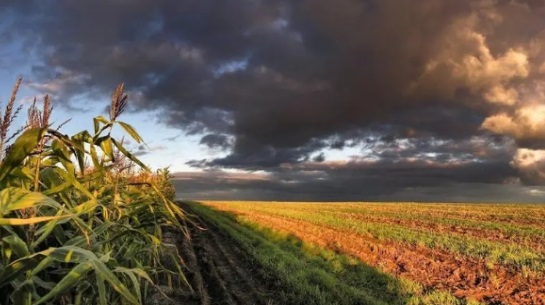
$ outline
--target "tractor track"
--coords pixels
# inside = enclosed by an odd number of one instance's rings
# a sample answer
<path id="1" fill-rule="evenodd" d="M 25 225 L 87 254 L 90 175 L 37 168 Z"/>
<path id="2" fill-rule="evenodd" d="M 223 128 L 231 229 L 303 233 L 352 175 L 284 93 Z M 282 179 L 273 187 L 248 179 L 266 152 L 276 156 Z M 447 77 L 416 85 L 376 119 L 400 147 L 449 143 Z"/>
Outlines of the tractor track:
<path id="1" fill-rule="evenodd" d="M 192 214 L 189 222 L 187 222 L 188 232 L 180 246 L 180 251 L 185 260 L 188 279 L 200 302 L 194 304 L 209 305 L 272 305 L 273 293 L 267 283 L 259 277 L 259 271 L 249 260 L 250 256 L 241 249 L 228 235 L 223 233 L 215 226 Z M 185 211 L 191 213 L 190 206 L 182 205 Z"/>

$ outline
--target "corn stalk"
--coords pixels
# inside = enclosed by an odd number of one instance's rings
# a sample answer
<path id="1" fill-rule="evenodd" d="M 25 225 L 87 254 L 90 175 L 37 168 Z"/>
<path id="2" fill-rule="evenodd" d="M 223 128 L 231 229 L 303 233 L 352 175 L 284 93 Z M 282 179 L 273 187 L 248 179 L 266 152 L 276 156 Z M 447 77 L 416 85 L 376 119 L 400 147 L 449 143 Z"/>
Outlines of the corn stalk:
<path id="1" fill-rule="evenodd" d="M 184 213 L 160 190 L 165 187 L 150 182 L 146 188 L 130 186 L 130 178 L 120 179 L 115 189 L 109 181 L 116 164 L 116 155 L 120 154 L 147 172 L 147 168 L 117 140 L 111 136 L 112 129 L 119 125 L 135 142 L 142 143 L 142 138 L 131 125 L 117 120 L 128 99 L 119 85 L 113 94 L 110 119 L 100 116 L 94 118 L 94 130 L 92 134 L 85 130 L 69 137 L 50 127 L 48 122 L 30 126 L 18 137 L 0 164 L 0 304 L 34 305 L 43 304 L 142 304 L 150 287 L 155 285 L 157 279 L 167 277 L 177 279 L 172 285 L 178 286 L 188 284 L 181 270 L 182 262 L 178 254 L 160 241 L 165 229 L 184 230 L 179 221 Z M 172 263 L 167 267 L 162 264 L 167 252 Z M 85 170 L 87 160 L 91 160 L 92 170 Z"/>

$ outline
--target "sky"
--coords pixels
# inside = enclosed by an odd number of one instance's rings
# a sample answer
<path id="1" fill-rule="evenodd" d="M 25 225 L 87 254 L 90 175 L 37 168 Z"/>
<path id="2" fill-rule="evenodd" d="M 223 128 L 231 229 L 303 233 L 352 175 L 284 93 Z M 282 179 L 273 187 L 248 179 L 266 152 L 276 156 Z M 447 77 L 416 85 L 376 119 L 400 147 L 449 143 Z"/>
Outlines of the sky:
<path id="1" fill-rule="evenodd" d="M 0 2 L 0 95 L 5 102 L 18 75 L 25 78 L 17 102 L 25 104 L 51 94 L 55 107 L 53 118 L 57 123 L 72 119 L 63 129 L 68 134 L 92 128 L 92 117 L 104 113 L 112 90 L 123 81 L 129 97 L 129 107 L 122 120 L 135 126 L 147 144 L 127 143 L 144 162 L 154 168 L 170 167 L 180 199 L 342 201 L 545 202 L 545 2 L 540 0 L 485 0 L 463 1 L 441 0 L 222 0 L 82 0 L 4 0 Z"/>

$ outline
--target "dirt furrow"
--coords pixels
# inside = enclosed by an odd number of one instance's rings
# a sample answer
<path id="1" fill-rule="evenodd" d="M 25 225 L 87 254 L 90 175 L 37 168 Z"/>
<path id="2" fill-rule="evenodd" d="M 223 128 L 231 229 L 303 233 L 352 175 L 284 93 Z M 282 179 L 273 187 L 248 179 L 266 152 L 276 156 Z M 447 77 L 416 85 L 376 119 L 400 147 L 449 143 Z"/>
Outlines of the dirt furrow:
<path id="1" fill-rule="evenodd" d="M 201 305 L 268 305 L 273 304 L 272 295 L 266 283 L 255 274 L 259 274 L 248 261 L 249 256 L 241 249 L 227 236 L 221 232 L 213 225 L 205 222 L 199 218 L 194 218 L 193 223 L 189 223 L 190 242 L 186 247 L 189 251 L 184 251 L 186 256 L 195 256 L 194 266 L 189 270 L 193 286 L 200 287 Z M 198 282 L 202 278 L 202 285 Z"/>
<path id="2" fill-rule="evenodd" d="M 523 245 L 532 249 L 536 252 L 545 252 L 545 239 L 540 236 L 530 235 L 523 236 L 525 235 L 510 234 L 495 230 L 479 228 L 474 228 L 462 226 L 457 226 L 437 223 L 410 219 L 406 219 L 383 217 L 376 216 L 362 215 L 351 213 L 338 213 L 340 218 L 353 219 L 373 223 L 381 223 L 397 225 L 407 228 L 430 231 L 443 234 L 449 234 L 467 236 L 497 242 L 512 244 Z"/>
<path id="3" fill-rule="evenodd" d="M 453 255 L 449 253 L 426 248 L 409 246 L 377 240 L 350 232 L 312 224 L 305 222 L 255 213 L 245 213 L 244 217 L 253 222 L 287 233 L 292 234 L 305 241 L 352 255 L 373 266 L 379 267 L 386 272 L 407 278 L 436 289 L 448 290 L 458 297 L 473 298 L 488 304 L 511 304 L 516 305 L 528 304 L 545 305 L 545 279 L 538 277 L 529 278 L 519 272 L 514 272 L 501 266 L 491 266 L 482 261 Z"/>

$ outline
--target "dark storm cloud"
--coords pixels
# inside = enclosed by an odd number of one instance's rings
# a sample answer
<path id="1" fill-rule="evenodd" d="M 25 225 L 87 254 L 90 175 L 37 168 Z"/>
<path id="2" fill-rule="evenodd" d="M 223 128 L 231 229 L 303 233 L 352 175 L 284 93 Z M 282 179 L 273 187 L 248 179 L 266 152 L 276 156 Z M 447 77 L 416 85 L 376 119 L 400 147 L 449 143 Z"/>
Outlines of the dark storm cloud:
<path id="1" fill-rule="evenodd" d="M 192 166 L 209 169 L 202 173 L 177 173 L 176 178 L 180 197 L 188 199 L 229 199 L 268 200 L 398 200 L 451 201 L 490 200 L 502 201 L 517 198 L 521 201 L 536 201 L 532 194 L 521 193 L 520 186 L 513 186 L 520 184 L 517 171 L 510 163 L 515 144 L 512 139 L 487 136 L 456 140 L 400 138 L 384 141 L 383 137 L 369 137 L 366 141 L 367 145 L 360 155 L 354 156 L 348 161 L 327 161 L 323 153 L 301 160 L 279 164 L 271 155 L 271 162 L 276 162 L 268 168 L 263 161 L 246 160 L 246 167 L 257 171 L 241 173 L 221 171 L 227 165 L 203 160 L 190 162 Z M 508 184 L 510 189 L 517 189 L 517 195 L 503 197 L 488 193 L 493 190 L 503 194 L 501 187 Z M 434 187 L 446 192 L 433 191 Z M 463 191 L 455 191 L 457 187 L 462 187 Z M 268 155 L 263 152 L 260 156 Z"/>
<path id="2" fill-rule="evenodd" d="M 515 143 L 510 139 L 506 137 L 484 136 L 475 136 L 470 138 L 460 139 L 444 139 L 431 137 L 427 138 L 399 138 L 395 139 L 373 138 L 367 138 L 363 156 L 361 157 L 372 157 L 379 160 L 393 162 L 408 159 L 438 163 L 459 162 L 499 162 L 508 163 L 515 149 Z"/>
<path id="3" fill-rule="evenodd" d="M 472 166 L 452 170 L 440 169 L 455 183 L 474 181 L 472 168 L 494 163 L 488 174 L 492 182 L 496 183 L 494 169 L 513 166 L 524 176 L 530 166 L 517 161 L 519 152 L 513 142 L 503 141 L 504 136 L 515 139 L 518 146 L 535 148 L 536 140 L 543 140 L 528 118 L 545 121 L 545 112 L 536 111 L 537 92 L 545 87 L 545 9 L 541 1 L 357 0 L 273 1 L 237 0 L 69 1 L 65 0 L 31 1 L 5 1 L 8 26 L 0 33 L 6 40 L 25 37 L 24 47 L 34 50 L 43 63 L 34 65 L 30 87 L 51 93 L 66 104 L 75 96 L 104 98 L 118 82 L 124 81 L 130 90 L 133 110 L 161 110 L 162 123 L 202 136 L 201 144 L 214 148 L 229 149 L 229 155 L 212 160 L 197 160 L 189 163 L 197 167 L 232 168 L 278 172 L 283 163 L 293 166 L 313 161 L 326 161 L 323 150 L 362 147 L 362 155 L 382 160 L 383 176 L 403 164 L 394 162 L 410 158 L 444 163 L 469 162 Z M 494 147 L 476 140 L 488 133 L 498 135 Z M 372 168 L 349 172 L 356 179 Z M 416 170 L 414 182 L 427 172 Z"/>
<path id="4" fill-rule="evenodd" d="M 294 163 L 308 160 L 311 153 L 314 152 L 319 144 L 317 143 L 294 148 L 277 148 L 271 145 L 267 146 L 257 146 L 257 148 L 251 148 L 251 152 L 242 151 L 242 152 L 235 151 L 226 157 L 213 160 L 204 164 L 204 166 L 234 168 L 242 168 L 250 170 L 271 170 L 284 163 Z M 245 140 L 237 139 L 237 145 L 241 145 L 240 142 Z M 252 143 L 248 143 L 248 145 L 252 145 Z"/>
<path id="5" fill-rule="evenodd" d="M 330 200 L 341 201 L 382 200 L 467 201 L 484 200 L 501 201 L 518 200 L 529 201 L 529 194 L 521 194 L 521 189 L 505 184 L 506 180 L 516 174 L 512 167 L 505 163 L 492 162 L 488 163 L 471 163 L 459 165 L 433 165 L 423 162 L 376 163 L 368 162 L 355 162 L 344 164 L 330 164 L 314 163 L 301 166 L 296 170 L 285 168 L 273 173 L 267 174 L 254 173 L 236 174 L 219 171 L 212 171 L 200 173 L 178 173 L 174 180 L 178 190 L 177 194 L 178 198 L 201 200 L 205 199 L 272 200 Z M 516 192 L 504 197 L 506 188 Z M 212 190 L 209 185 L 215 185 Z"/>
<path id="6" fill-rule="evenodd" d="M 132 148 L 133 154 L 136 156 L 142 156 L 158 151 L 165 150 L 166 148 L 165 146 L 159 145 L 153 146 L 151 147 L 143 145 L 139 145 L 135 148 Z M 133 145 L 129 145 L 129 149 L 131 146 L 135 146 Z"/>
<path id="7" fill-rule="evenodd" d="M 224 150 L 228 149 L 231 145 L 229 138 L 225 135 L 219 134 L 208 134 L 204 136 L 200 139 L 200 144 L 205 145 L 210 148 L 218 148 L 222 150 Z"/>
<path id="8" fill-rule="evenodd" d="M 324 162 L 325 160 L 325 156 L 323 152 L 317 155 L 312 158 L 312 161 L 317 162 Z"/>

